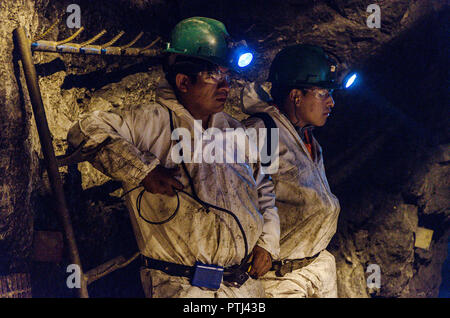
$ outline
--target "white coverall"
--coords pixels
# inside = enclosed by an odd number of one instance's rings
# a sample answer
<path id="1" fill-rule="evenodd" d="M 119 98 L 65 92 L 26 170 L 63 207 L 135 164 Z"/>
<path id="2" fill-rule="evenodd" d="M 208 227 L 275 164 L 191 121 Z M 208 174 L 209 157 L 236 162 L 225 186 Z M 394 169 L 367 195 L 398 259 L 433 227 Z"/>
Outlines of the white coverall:
<path id="1" fill-rule="evenodd" d="M 111 142 L 102 147 L 91 162 L 95 167 L 112 178 L 123 182 L 125 191 L 137 186 L 159 163 L 168 169 L 177 166 L 173 161 L 170 150 L 178 141 L 172 141 L 168 108 L 172 109 L 174 126 L 187 128 L 193 137 L 194 118 L 177 100 L 171 87 L 164 79 L 156 91 L 156 102 L 122 111 L 96 111 L 80 119 L 69 131 L 68 140 L 75 147 L 85 140 L 87 150 L 98 145 L 108 137 L 112 138 Z M 170 221 L 161 225 L 153 225 L 145 222 L 139 215 L 136 208 L 136 198 L 142 187 L 127 195 L 126 200 L 140 252 L 146 257 L 173 263 L 193 266 L 196 261 L 227 267 L 240 263 L 245 254 L 243 238 L 236 221 L 228 214 L 214 209 L 207 214 L 195 200 L 183 193 L 179 193 L 180 205 L 177 215 Z M 203 201 L 232 211 L 238 218 L 244 229 L 248 242 L 249 254 L 256 244 L 265 249 L 274 257 L 279 256 L 279 220 L 275 203 L 272 180 L 260 172 L 257 164 L 233 163 L 186 163 L 187 169 L 193 180 L 197 194 Z M 261 282 L 250 278 L 239 288 L 222 285 L 217 291 L 191 286 L 188 278 L 169 275 L 159 270 L 143 268 L 140 275 L 146 297 L 265 297 Z M 141 204 L 141 213 L 147 220 L 160 221 L 168 218 L 176 209 L 177 197 L 145 192 Z M 240 122 L 223 112 L 212 115 L 209 125 L 221 129 L 243 127 Z M 179 165 L 182 176 L 179 180 L 184 186 L 184 190 L 192 194 L 187 177 Z"/>
<path id="2" fill-rule="evenodd" d="M 299 130 L 294 127 L 285 115 L 280 112 L 276 107 L 269 104 L 270 96 L 258 85 L 253 83 L 244 88 L 241 95 L 241 107 L 246 114 L 253 114 L 259 112 L 269 113 L 279 129 L 279 167 L 277 172 L 271 175 L 275 186 L 276 202 L 280 219 L 281 234 L 280 239 L 280 260 L 289 260 L 305 258 L 321 253 L 311 264 L 287 274 L 282 277 L 277 277 L 274 271 L 269 271 L 262 279 L 268 297 L 337 297 L 336 268 L 334 256 L 325 250 L 336 230 L 340 206 L 337 198 L 331 193 L 325 173 L 321 148 L 317 141 L 313 138 L 313 149 L 315 155 L 313 160 L 299 134 Z M 249 118 L 243 122 L 247 127 L 260 128 L 265 127 L 263 121 L 258 118 Z"/>

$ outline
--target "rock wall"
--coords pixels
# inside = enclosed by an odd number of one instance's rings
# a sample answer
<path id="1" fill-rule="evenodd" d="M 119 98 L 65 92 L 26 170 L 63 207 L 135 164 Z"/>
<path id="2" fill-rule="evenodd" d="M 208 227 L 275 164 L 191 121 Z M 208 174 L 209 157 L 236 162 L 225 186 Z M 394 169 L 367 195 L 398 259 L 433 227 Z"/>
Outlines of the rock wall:
<path id="1" fill-rule="evenodd" d="M 249 80 L 265 80 L 272 57 L 284 46 L 295 43 L 314 43 L 333 51 L 351 68 L 359 69 L 364 79 L 356 91 L 335 93 L 336 106 L 327 126 L 315 131 L 324 149 L 326 167 L 331 187 L 340 199 L 342 207 L 338 231 L 329 247 L 337 260 L 339 297 L 434 297 L 438 295 L 449 232 L 448 108 L 442 106 L 448 98 L 444 85 L 447 79 L 445 67 L 448 53 L 448 3 L 441 1 L 377 1 L 382 10 L 381 29 L 368 29 L 366 8 L 373 1 L 236 1 L 148 1 L 144 0 L 96 1 L 7 1 L 0 3 L 0 16 L 5 22 L 0 31 L 1 107 L 0 153 L 1 199 L 0 224 L 0 276 L 18 272 L 31 272 L 34 296 L 72 297 L 65 284 L 67 257 L 56 263 L 35 262 L 32 258 L 32 233 L 38 230 L 60 231 L 44 169 L 39 160 L 42 156 L 26 88 L 12 44 L 12 31 L 19 25 L 24 26 L 32 37 L 39 35 L 59 18 L 61 22 L 45 39 L 63 39 L 74 32 L 65 25 L 67 4 L 78 3 L 82 10 L 82 24 L 87 29 L 79 37 L 80 42 L 106 28 L 110 37 L 122 30 L 126 31 L 125 42 L 141 31 L 147 32 L 139 44 L 144 45 L 160 35 L 167 42 L 170 30 L 180 19 L 195 15 L 217 18 L 226 24 L 230 33 L 237 39 L 244 38 L 255 51 L 257 61 L 245 78 L 234 81 L 226 111 L 238 118 L 245 117 L 235 105 L 239 91 Z M 34 57 L 45 107 L 57 155 L 65 153 L 67 128 L 82 114 L 94 110 L 120 108 L 154 99 L 154 90 L 162 74 L 158 59 L 103 57 L 52 54 L 35 52 Z M 125 207 L 120 198 L 120 185 L 84 163 L 62 171 L 78 245 L 85 269 L 89 269 L 116 256 L 137 250 Z M 142 297 L 137 274 L 138 262 L 134 263 L 95 283 L 89 288 L 91 296 Z M 418 227 L 433 229 L 433 240 L 428 250 L 415 247 Z M 377 264 L 381 270 L 381 288 L 367 288 L 369 264 Z"/>
<path id="2" fill-rule="evenodd" d="M 38 23 L 38 16 L 35 11 L 35 1 L 1 1 L 0 6 L 0 17 L 2 24 L 0 31 L 0 72 L 1 76 L 0 93 L 0 116 L 1 120 L 0 135 L 0 191 L 1 195 L 0 206 L 0 273 L 17 272 L 26 272 L 32 239 L 33 219 L 33 213 L 30 200 L 32 189 L 32 177 L 35 173 L 36 167 L 36 160 L 32 158 L 31 149 L 30 128 L 31 112 L 24 106 L 28 101 L 28 96 L 24 93 L 22 84 L 19 80 L 20 69 L 13 53 L 13 47 L 12 31 L 21 24 L 33 33 Z"/>

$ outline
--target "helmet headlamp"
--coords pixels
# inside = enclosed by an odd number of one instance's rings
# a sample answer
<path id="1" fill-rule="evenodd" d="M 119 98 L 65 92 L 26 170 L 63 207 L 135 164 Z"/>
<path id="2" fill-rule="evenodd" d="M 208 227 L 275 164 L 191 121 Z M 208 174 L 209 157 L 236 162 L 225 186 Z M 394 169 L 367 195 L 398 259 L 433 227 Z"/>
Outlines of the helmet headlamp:
<path id="1" fill-rule="evenodd" d="M 233 69 L 237 70 L 242 69 L 250 65 L 253 59 L 253 54 L 248 47 L 246 41 L 242 40 L 243 41 L 236 42 L 230 41 L 228 46 L 230 51 L 230 63 Z"/>

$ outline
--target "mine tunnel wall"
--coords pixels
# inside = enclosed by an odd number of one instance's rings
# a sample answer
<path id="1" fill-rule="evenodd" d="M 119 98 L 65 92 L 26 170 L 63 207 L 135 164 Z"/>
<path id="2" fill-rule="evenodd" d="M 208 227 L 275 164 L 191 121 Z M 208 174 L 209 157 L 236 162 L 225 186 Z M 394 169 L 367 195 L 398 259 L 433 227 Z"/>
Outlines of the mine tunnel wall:
<path id="1" fill-rule="evenodd" d="M 209 16 L 223 21 L 233 36 L 245 39 L 255 50 L 257 61 L 245 79 L 234 82 L 225 111 L 240 119 L 247 117 L 236 107 L 240 90 L 251 80 L 265 80 L 272 57 L 284 46 L 296 43 L 314 43 L 331 50 L 360 72 L 362 79 L 357 89 L 334 94 L 336 105 L 326 126 L 314 131 L 324 150 L 324 160 L 331 189 L 339 197 L 342 209 L 337 232 L 329 247 L 337 261 L 339 297 L 437 297 L 441 283 L 442 265 L 446 257 L 449 231 L 449 164 L 448 51 L 449 8 L 441 1 L 389 1 L 380 4 L 383 14 L 381 30 L 370 29 L 365 25 L 367 1 L 266 1 L 211 1 L 206 5 L 200 1 L 92 1 L 8 1 L 1 2 L 0 66 L 1 70 L 0 188 L 0 277 L 18 273 L 29 273 L 34 297 L 70 297 L 74 295 L 65 285 L 68 258 L 65 253 L 59 262 L 37 262 L 33 253 L 33 236 L 38 231 L 61 231 L 42 160 L 42 155 L 26 86 L 12 39 L 12 31 L 19 26 L 24 26 L 32 38 L 39 35 L 59 18 L 62 23 L 46 36 L 50 39 L 63 39 L 74 32 L 65 25 L 67 5 L 77 2 L 82 9 L 82 23 L 86 30 L 78 41 L 83 41 L 105 28 L 111 36 L 123 29 L 130 38 L 142 31 L 147 32 L 142 41 L 148 43 L 160 35 L 167 42 L 170 30 L 181 19 L 194 15 Z M 80 115 L 94 110 L 120 108 L 152 101 L 157 83 L 163 76 L 158 59 L 67 55 L 35 52 L 33 56 L 57 156 L 66 152 L 66 131 Z M 89 269 L 116 256 L 137 249 L 125 206 L 119 197 L 120 185 L 98 172 L 87 162 L 62 170 L 78 246 L 84 267 Z M 94 297 L 142 297 L 137 270 L 140 264 L 134 263 L 93 284 L 89 293 Z M 371 263 L 381 268 L 381 288 L 368 288 L 366 270 Z M 414 247 L 418 228 L 433 229 L 432 242 L 428 249 Z"/>

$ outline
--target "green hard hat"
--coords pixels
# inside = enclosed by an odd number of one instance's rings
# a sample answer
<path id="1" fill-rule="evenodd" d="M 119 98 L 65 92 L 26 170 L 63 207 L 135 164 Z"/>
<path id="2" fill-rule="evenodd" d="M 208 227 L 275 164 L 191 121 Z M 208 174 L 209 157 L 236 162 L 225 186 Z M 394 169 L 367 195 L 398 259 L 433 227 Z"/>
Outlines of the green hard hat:
<path id="1" fill-rule="evenodd" d="M 280 51 L 276 56 L 271 64 L 268 81 L 277 86 L 282 87 L 309 87 L 316 86 L 329 89 L 334 89 L 340 86 L 336 82 L 336 66 L 331 59 L 327 56 L 322 48 L 318 46 L 301 44 L 287 47 Z"/>
<path id="2" fill-rule="evenodd" d="M 225 26 L 222 22 L 214 19 L 202 17 L 191 17 L 180 22 L 173 28 L 171 35 L 171 42 L 167 44 L 166 53 L 173 53 L 200 58 L 224 67 L 233 68 L 230 62 L 230 51 L 228 47 L 228 42 L 230 38 Z"/>

